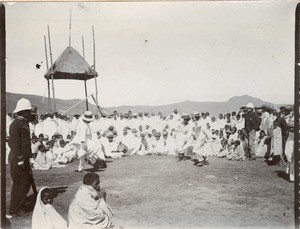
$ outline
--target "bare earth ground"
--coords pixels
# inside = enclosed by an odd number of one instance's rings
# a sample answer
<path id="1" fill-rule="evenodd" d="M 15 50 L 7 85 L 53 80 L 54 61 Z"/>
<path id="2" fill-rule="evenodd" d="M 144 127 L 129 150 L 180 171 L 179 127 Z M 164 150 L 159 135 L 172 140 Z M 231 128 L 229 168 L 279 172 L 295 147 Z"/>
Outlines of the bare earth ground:
<path id="1" fill-rule="evenodd" d="M 210 165 L 200 167 L 194 166 L 192 161 L 183 161 L 177 162 L 177 159 L 171 156 L 133 156 L 125 158 L 115 159 L 108 163 L 108 168 L 97 171 L 100 176 L 101 184 L 107 191 L 107 201 L 114 210 L 114 224 L 119 228 L 156 228 L 260 228 L 294 228 L 294 184 L 284 179 L 283 167 L 277 166 L 267 166 L 262 159 L 252 161 L 234 162 L 216 158 L 209 158 Z M 55 188 L 64 187 L 65 192 L 61 192 L 54 201 L 53 205 L 62 216 L 67 220 L 67 211 L 71 200 L 78 188 L 82 183 L 83 174 L 73 172 L 78 166 L 78 161 L 74 161 L 65 168 L 56 168 L 46 171 L 34 171 L 35 181 L 38 189 L 46 185 Z M 31 213 L 26 217 L 12 218 L 10 221 L 12 228 L 31 228 Z M 11 182 L 10 184 L 9 165 L 7 171 L 7 209 L 9 204 Z M 88 171 L 92 166 L 86 166 Z"/>

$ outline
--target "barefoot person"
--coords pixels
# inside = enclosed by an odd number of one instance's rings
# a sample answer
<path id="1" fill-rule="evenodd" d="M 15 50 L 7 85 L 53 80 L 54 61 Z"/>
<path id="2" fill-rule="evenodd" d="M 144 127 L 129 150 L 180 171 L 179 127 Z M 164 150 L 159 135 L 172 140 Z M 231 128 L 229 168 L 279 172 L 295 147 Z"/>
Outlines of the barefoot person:
<path id="1" fill-rule="evenodd" d="M 95 173 L 86 173 L 83 178 L 83 184 L 78 190 L 71 202 L 68 214 L 69 228 L 99 228 L 97 229 L 105 228 L 109 228 L 112 224 L 112 212 L 108 204 L 106 204 L 106 194 L 105 190 L 100 188 L 100 183 L 99 176 Z"/>

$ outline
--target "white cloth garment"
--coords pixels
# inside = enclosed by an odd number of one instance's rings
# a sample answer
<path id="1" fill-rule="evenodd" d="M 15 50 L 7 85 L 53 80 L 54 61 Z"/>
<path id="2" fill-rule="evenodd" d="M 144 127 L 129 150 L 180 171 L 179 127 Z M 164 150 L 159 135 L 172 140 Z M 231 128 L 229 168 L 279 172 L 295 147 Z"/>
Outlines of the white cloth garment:
<path id="1" fill-rule="evenodd" d="M 37 198 L 32 217 L 32 229 L 42 229 L 40 228 L 47 229 L 63 229 L 67 228 L 67 223 L 62 217 L 54 208 L 51 204 L 46 204 L 45 206 L 41 199 L 41 192 L 46 188 L 50 188 L 48 187 L 43 187 L 39 192 L 37 196 Z"/>
<path id="2" fill-rule="evenodd" d="M 82 185 L 78 190 L 71 202 L 69 209 L 68 217 L 69 223 L 69 228 L 75 229 L 84 228 L 97 228 L 99 229 L 104 228 L 108 228 L 112 223 L 112 212 L 110 206 L 106 203 L 104 199 L 99 197 L 98 193 L 92 186 L 86 185 Z"/>

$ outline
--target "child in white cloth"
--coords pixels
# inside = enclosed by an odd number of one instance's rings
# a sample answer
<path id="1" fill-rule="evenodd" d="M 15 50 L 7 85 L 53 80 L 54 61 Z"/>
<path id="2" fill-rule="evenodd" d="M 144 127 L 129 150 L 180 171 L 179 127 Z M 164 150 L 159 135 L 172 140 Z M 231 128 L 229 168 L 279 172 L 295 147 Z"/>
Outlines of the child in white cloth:
<path id="1" fill-rule="evenodd" d="M 32 217 L 32 229 L 63 229 L 67 228 L 67 223 L 62 217 L 54 208 L 52 205 L 54 196 L 54 190 L 49 187 L 43 187 L 39 192 L 37 196 L 37 198 Z"/>

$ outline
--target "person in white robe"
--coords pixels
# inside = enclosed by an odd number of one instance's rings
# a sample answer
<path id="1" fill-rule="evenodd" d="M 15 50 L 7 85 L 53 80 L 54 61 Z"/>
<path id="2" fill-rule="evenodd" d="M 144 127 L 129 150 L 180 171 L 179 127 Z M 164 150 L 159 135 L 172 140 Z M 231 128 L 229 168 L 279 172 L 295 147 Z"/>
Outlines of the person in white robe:
<path id="1" fill-rule="evenodd" d="M 86 173 L 83 178 L 83 185 L 81 185 L 73 198 L 69 207 L 68 216 L 69 225 L 67 226 L 71 229 L 78 229 L 93 228 L 97 229 L 108 228 L 112 225 L 112 219 L 113 213 L 110 207 L 106 202 L 106 194 L 105 190 L 100 188 L 100 183 L 99 176 L 95 173 Z"/>
<path id="2" fill-rule="evenodd" d="M 123 136 L 120 140 L 120 143 L 124 144 L 128 149 L 128 153 L 129 155 L 133 155 L 137 153 L 137 152 L 140 148 L 140 144 L 141 142 L 136 129 L 133 129 L 127 133 L 127 129 L 126 127 L 123 131 Z"/>
<path id="3" fill-rule="evenodd" d="M 31 147 L 33 158 L 35 158 L 38 152 L 38 147 L 41 143 L 39 142 L 37 137 L 35 135 L 33 138 L 32 136 L 31 143 Z"/>
<path id="4" fill-rule="evenodd" d="M 53 153 L 56 158 L 56 161 L 59 163 L 65 164 L 72 161 L 73 160 L 73 156 L 71 152 L 69 155 L 69 151 L 77 152 L 76 151 L 74 145 L 72 150 L 72 147 L 69 145 L 67 148 L 65 141 L 61 139 L 59 142 L 59 147 L 54 150 Z"/>
<path id="5" fill-rule="evenodd" d="M 285 147 L 285 153 L 287 160 L 286 168 L 286 172 L 289 176 L 289 180 L 292 182 L 293 182 L 295 178 L 294 177 L 294 116 L 292 116 L 288 122 L 289 130 L 289 134 Z"/>
<path id="6" fill-rule="evenodd" d="M 35 124 L 35 128 L 34 132 L 36 136 L 40 136 L 39 135 L 44 133 L 44 124 L 43 126 L 44 122 L 43 124 L 43 119 L 40 119 L 36 125 Z"/>
<path id="7" fill-rule="evenodd" d="M 105 161 L 105 157 L 101 148 L 96 139 L 92 139 L 92 135 L 91 130 L 89 124 L 93 119 L 93 115 L 91 111 L 86 111 L 83 116 L 76 129 L 76 134 L 71 142 L 71 144 L 75 146 L 77 150 L 78 160 L 79 158 L 79 164 L 77 172 L 82 172 L 86 161 L 85 159 L 88 158 L 90 159 L 94 157 L 100 160 Z"/>
<path id="8" fill-rule="evenodd" d="M 169 126 L 170 129 L 175 128 L 180 124 L 180 121 L 174 119 L 173 115 L 171 114 L 168 119 L 165 120 L 165 124 Z"/>
<path id="9" fill-rule="evenodd" d="M 206 160 L 207 157 L 213 155 L 213 150 L 212 146 L 213 140 L 213 135 L 209 128 L 208 129 L 204 131 L 205 138 L 201 137 L 201 140 L 199 141 L 200 145 L 198 144 L 199 143 L 195 144 L 193 151 L 196 155 L 197 159 L 200 161 Z"/>
<path id="10" fill-rule="evenodd" d="M 189 122 L 191 118 L 188 114 L 183 114 L 182 117 L 183 120 L 181 124 L 178 126 L 176 136 L 176 141 L 177 145 L 176 150 L 179 154 L 179 159 L 181 160 L 186 158 L 185 153 L 186 153 L 190 151 L 189 148 L 193 142 L 194 141 L 194 137 L 193 126 Z"/>
<path id="11" fill-rule="evenodd" d="M 174 109 L 173 113 L 172 113 L 168 116 L 166 118 L 167 121 L 170 120 L 171 115 L 173 117 L 171 118 L 175 121 L 180 122 L 181 121 L 181 117 L 180 114 L 179 114 L 177 109 Z"/>
<path id="12" fill-rule="evenodd" d="M 234 126 L 238 129 L 236 130 L 240 130 L 243 129 L 245 125 L 245 121 L 241 116 L 240 114 L 237 114 L 236 117 L 234 124 Z"/>
<path id="13" fill-rule="evenodd" d="M 282 133 L 281 129 L 278 125 L 278 121 L 276 119 L 273 123 L 273 132 L 272 132 L 270 157 L 268 160 L 268 161 L 273 162 L 270 164 L 277 164 L 280 162 L 282 155 Z"/>
<path id="14" fill-rule="evenodd" d="M 226 125 L 226 120 L 224 118 L 223 114 L 219 114 L 219 117 L 217 121 L 216 120 L 217 124 L 217 129 L 219 130 L 223 130 L 225 125 Z"/>
<path id="15" fill-rule="evenodd" d="M 73 118 L 71 121 L 71 125 L 70 123 L 71 127 L 71 131 L 75 131 L 80 120 L 81 119 L 79 114 L 75 114 L 74 113 Z"/>
<path id="16" fill-rule="evenodd" d="M 104 138 L 102 142 L 104 150 L 105 156 L 108 158 L 120 158 L 125 153 L 118 151 L 118 147 L 120 143 L 120 142 L 115 140 L 114 137 L 114 135 L 110 132 L 108 132 L 107 135 L 108 136 Z"/>
<path id="17" fill-rule="evenodd" d="M 233 145 L 229 148 L 231 148 L 229 152 L 226 157 L 227 160 L 235 160 L 233 161 L 245 160 L 245 157 L 244 152 L 241 145 L 240 146 L 240 141 L 238 140 L 236 140 Z"/>
<path id="18" fill-rule="evenodd" d="M 67 136 L 70 135 L 71 131 L 71 122 L 69 121 L 67 116 L 64 116 L 62 120 L 58 123 L 60 123 L 59 129 L 60 128 L 62 136 L 63 136 L 63 139 L 67 139 Z"/>
<path id="19" fill-rule="evenodd" d="M 270 112 L 267 106 L 266 105 L 262 105 L 262 109 L 261 122 L 260 129 L 264 131 L 266 134 L 268 130 L 270 125 L 269 120 Z"/>
<path id="20" fill-rule="evenodd" d="M 45 145 L 39 145 L 38 148 L 38 152 L 36 158 L 34 159 L 33 168 L 36 170 L 48 170 L 52 167 L 52 163 L 50 159 L 47 157 L 46 150 L 44 146 Z"/>
<path id="21" fill-rule="evenodd" d="M 166 154 L 164 147 L 164 143 L 161 138 L 161 134 L 160 132 L 156 132 L 154 137 L 155 137 L 153 141 L 152 141 L 150 146 L 149 149 L 149 154 L 154 155 L 162 155 Z"/>
<path id="22" fill-rule="evenodd" d="M 236 127 L 232 127 L 231 131 L 229 131 L 229 135 L 230 134 L 227 140 L 229 141 L 227 142 L 231 145 L 232 144 L 237 140 L 238 140 L 238 136 L 237 129 Z"/>
<path id="23" fill-rule="evenodd" d="M 52 137 L 55 133 L 60 133 L 60 130 L 59 130 L 57 122 L 54 120 L 53 116 L 52 112 L 51 114 L 49 114 L 47 118 L 43 121 L 43 129 L 44 133 L 42 134 L 50 136 L 51 139 Z"/>
<path id="24" fill-rule="evenodd" d="M 54 191 L 49 187 L 43 187 L 38 193 L 34 209 L 32 216 L 32 229 L 67 229 L 67 223 L 63 218 L 55 209 L 52 205 L 53 200 L 54 196 Z"/>
<path id="25" fill-rule="evenodd" d="M 228 143 L 227 139 L 223 139 L 222 138 L 221 143 L 222 146 L 220 150 L 216 155 L 217 157 L 222 158 L 226 157 L 229 153 L 228 147 Z"/>
<path id="26" fill-rule="evenodd" d="M 259 133 L 259 137 L 256 142 L 256 152 L 255 150 L 256 157 L 265 157 L 265 156 L 267 152 L 267 145 L 265 143 L 266 138 L 266 134 L 264 130 L 261 130 Z"/>
<path id="27" fill-rule="evenodd" d="M 216 130 L 215 131 L 212 135 L 212 144 L 211 142 L 212 150 L 212 155 L 217 156 L 217 155 L 220 151 L 222 147 L 221 140 L 223 139 L 219 137 L 219 132 L 220 131 Z"/>
<path id="28" fill-rule="evenodd" d="M 138 151 L 137 150 L 136 154 L 142 156 L 148 154 L 149 146 L 149 145 L 146 139 L 146 135 L 145 133 L 141 133 L 140 136 L 141 137 L 140 140 L 140 147 Z M 130 154 L 133 155 L 133 153 Z"/>
<path id="29" fill-rule="evenodd" d="M 208 132 L 203 132 L 205 131 L 201 130 L 199 135 L 197 139 L 193 148 L 193 152 L 195 155 L 196 159 L 194 159 L 194 165 L 200 164 L 202 165 L 207 164 L 207 160 L 206 159 L 208 155 L 207 151 L 205 150 L 207 149 L 212 151 L 211 141 L 210 143 L 208 140 L 209 137 L 207 135 Z"/>
<path id="30" fill-rule="evenodd" d="M 199 112 L 195 112 L 194 114 L 193 112 L 194 119 L 192 123 L 191 123 L 193 127 L 193 133 L 195 137 L 195 139 L 197 139 L 201 130 L 202 126 L 201 128 L 201 124 L 200 119 L 201 117 Z"/>
<path id="31" fill-rule="evenodd" d="M 170 134 L 166 131 L 163 131 L 163 140 L 162 138 L 163 144 L 163 153 L 167 155 L 176 155 L 175 148 L 176 150 L 176 144 L 173 138 L 168 135 Z"/>

